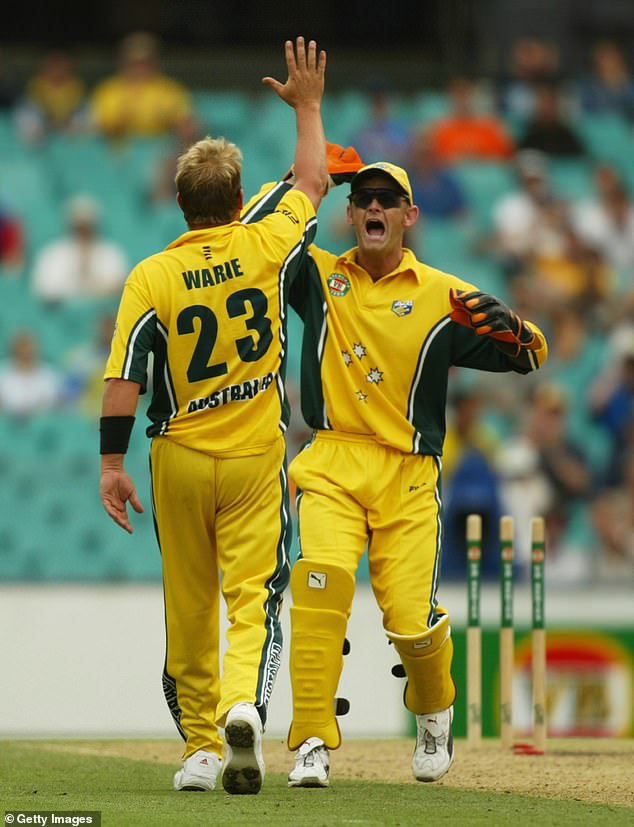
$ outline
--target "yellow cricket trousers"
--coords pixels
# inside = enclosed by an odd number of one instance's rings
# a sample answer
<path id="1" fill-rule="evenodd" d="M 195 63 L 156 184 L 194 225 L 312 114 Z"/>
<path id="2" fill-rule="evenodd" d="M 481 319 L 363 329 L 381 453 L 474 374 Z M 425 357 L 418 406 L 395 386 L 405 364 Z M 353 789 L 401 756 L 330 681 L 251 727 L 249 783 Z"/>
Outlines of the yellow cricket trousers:
<path id="1" fill-rule="evenodd" d="M 441 532 L 439 479 L 440 467 L 438 458 L 404 453 L 378 443 L 371 437 L 320 430 L 313 441 L 303 449 L 290 465 L 289 474 L 299 489 L 298 508 L 301 556 L 306 560 L 340 565 L 355 576 L 359 561 L 367 546 L 372 588 L 383 616 L 384 629 L 400 635 L 418 635 L 433 626 L 438 615 L 446 612 L 436 604 L 436 591 L 439 577 Z"/>
<path id="2" fill-rule="evenodd" d="M 290 533 L 284 438 L 280 438 L 262 454 L 220 458 L 182 446 L 165 437 L 154 437 L 151 449 L 152 496 L 156 530 L 162 558 L 166 629 L 166 655 L 163 684 L 168 705 L 177 726 L 186 743 L 184 759 L 201 748 L 221 755 L 222 741 L 219 732 L 229 708 L 241 701 L 255 703 L 265 723 L 266 709 L 280 661 L 282 636 L 279 618 L 283 593 L 288 584 Z M 227 646 L 221 671 L 219 654 L 220 592 L 226 602 L 228 622 Z"/>

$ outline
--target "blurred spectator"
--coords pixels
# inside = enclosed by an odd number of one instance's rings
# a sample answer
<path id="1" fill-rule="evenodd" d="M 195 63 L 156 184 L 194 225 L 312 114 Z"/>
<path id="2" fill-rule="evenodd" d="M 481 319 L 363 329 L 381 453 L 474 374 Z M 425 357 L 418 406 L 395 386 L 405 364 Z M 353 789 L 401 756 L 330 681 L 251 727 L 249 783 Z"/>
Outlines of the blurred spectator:
<path id="1" fill-rule="evenodd" d="M 5 206 L 0 203 L 0 271 L 3 276 L 19 274 L 24 264 L 25 250 L 24 230 L 21 220 Z"/>
<path id="2" fill-rule="evenodd" d="M 472 384 L 451 394 L 446 436 L 443 451 L 443 480 L 444 502 L 442 569 L 443 577 L 464 579 L 466 569 L 466 518 L 471 512 L 482 516 L 482 558 L 481 569 L 484 577 L 495 576 L 499 570 L 499 557 L 497 539 L 499 520 L 502 512 L 498 476 L 493 463 L 500 444 L 496 435 L 485 426 L 482 415 L 486 392 Z"/>
<path id="3" fill-rule="evenodd" d="M 548 360 L 535 378 L 535 382 L 546 382 L 557 385 L 566 395 L 569 400 L 577 400 L 578 404 L 567 406 L 567 429 L 586 439 L 591 421 L 586 404 L 587 389 L 591 387 L 605 362 L 607 349 L 605 336 L 602 331 L 594 331 L 588 323 L 588 318 L 581 302 L 577 300 L 554 301 L 544 309 L 548 319 L 546 326 L 548 333 L 549 351 Z"/>
<path id="4" fill-rule="evenodd" d="M 99 320 L 94 339 L 76 346 L 65 355 L 63 360 L 64 380 L 63 396 L 65 402 L 77 407 L 80 412 L 91 417 L 99 416 L 103 394 L 103 375 L 106 362 L 110 352 L 115 325 L 116 317 L 114 313 L 105 313 Z"/>
<path id="5" fill-rule="evenodd" d="M 629 329 L 629 336 L 622 335 L 616 343 L 618 347 L 610 349 L 608 358 L 602 371 L 591 386 L 588 397 L 588 404 L 592 417 L 608 433 L 610 444 L 610 455 L 604 475 L 604 484 L 609 487 L 621 485 L 626 481 L 626 462 L 628 455 L 628 449 L 634 449 L 634 325 Z"/>
<path id="6" fill-rule="evenodd" d="M 449 164 L 478 160 L 493 161 L 507 161 L 515 151 L 513 141 L 502 120 L 496 114 L 483 111 L 479 105 L 474 83 L 466 78 L 456 78 L 449 84 L 448 91 L 450 110 L 448 114 L 432 122 L 429 127 L 429 137 L 432 149 L 439 162 Z"/>
<path id="7" fill-rule="evenodd" d="M 194 114 L 190 114 L 179 121 L 174 130 L 174 144 L 164 155 L 160 156 L 152 171 L 149 195 L 149 200 L 152 205 L 160 206 L 166 203 L 176 208 L 180 215 L 181 224 L 182 226 L 182 214 L 176 203 L 176 188 L 175 184 L 176 166 L 178 157 L 197 141 L 205 136 L 200 122 Z"/>
<path id="8" fill-rule="evenodd" d="M 455 218 L 464 217 L 468 212 L 466 194 L 460 182 L 451 170 L 440 164 L 434 153 L 426 128 L 419 128 L 413 132 L 409 145 L 406 164 L 412 189 L 414 202 L 426 218 Z"/>
<path id="9" fill-rule="evenodd" d="M 551 185 L 546 155 L 536 150 L 521 150 L 515 155 L 518 188 L 502 196 L 493 204 L 492 225 L 492 236 L 482 245 L 498 259 L 509 282 L 525 276 L 531 279 L 540 294 L 540 310 L 546 310 L 555 302 L 572 298 L 579 299 L 597 324 L 601 323 L 616 283 L 615 273 L 603 256 L 600 248 L 584 241 L 575 231 L 568 203 L 554 195 Z"/>
<path id="10" fill-rule="evenodd" d="M 624 52 L 618 44 L 612 41 L 600 40 L 593 47 L 591 55 L 591 72 L 578 83 L 579 103 L 582 111 L 588 114 L 615 114 L 623 117 L 630 122 L 634 121 L 634 79 L 631 74 Z"/>
<path id="11" fill-rule="evenodd" d="M 616 275 L 599 250 L 584 243 L 571 226 L 568 205 L 560 201 L 548 206 L 545 213 L 546 221 L 539 242 L 529 260 L 530 270 L 546 306 L 574 300 L 585 318 L 587 327 L 600 328 L 606 324 L 609 306 L 616 284 Z"/>
<path id="12" fill-rule="evenodd" d="M 527 438 L 517 436 L 506 441 L 503 448 L 497 455 L 495 468 L 499 478 L 500 494 L 503 512 L 513 517 L 515 522 L 516 536 L 515 558 L 522 577 L 527 575 L 530 564 L 530 531 L 525 527 L 530 526 L 531 517 L 544 515 L 550 506 L 552 498 L 551 487 L 540 467 L 538 452 Z"/>
<path id="13" fill-rule="evenodd" d="M 499 84 L 499 108 L 503 114 L 521 123 L 525 122 L 533 116 L 535 107 L 535 88 L 538 83 L 556 81 L 559 76 L 559 51 L 555 45 L 543 39 L 535 37 L 521 37 L 513 43 L 507 72 Z"/>
<path id="14" fill-rule="evenodd" d="M 40 360 L 37 341 L 29 331 L 18 332 L 11 340 L 9 347 L 9 358 L 0 364 L 0 411 L 16 418 L 22 418 L 51 409 L 61 402 L 62 384 L 61 374 L 53 367 Z"/>
<path id="15" fill-rule="evenodd" d="M 500 447 L 498 435 L 486 425 L 484 418 L 484 408 L 487 398 L 487 391 L 479 385 L 471 383 L 460 387 L 450 394 L 449 400 L 446 433 L 443 450 L 443 484 L 450 484 L 466 452 L 470 450 L 476 450 L 492 460 Z"/>
<path id="16" fill-rule="evenodd" d="M 617 356 L 629 349 L 634 333 L 634 284 L 630 284 L 629 288 L 619 293 L 617 299 L 612 308 L 612 316 L 610 328 L 607 335 L 607 345 L 613 356 Z"/>
<path id="17" fill-rule="evenodd" d="M 352 134 L 349 142 L 357 151 L 365 163 L 383 160 L 387 160 L 398 165 L 404 165 L 409 141 L 409 130 L 405 123 L 392 112 L 393 102 L 388 85 L 384 80 L 379 78 L 369 82 L 366 93 L 369 100 L 370 111 L 367 122 Z"/>
<path id="18" fill-rule="evenodd" d="M 30 142 L 40 141 L 51 132 L 77 130 L 82 124 L 82 118 L 85 120 L 86 86 L 82 78 L 76 73 L 70 56 L 66 52 L 56 51 L 45 55 L 36 74 L 31 77 L 27 84 L 17 114 L 19 128 L 23 137 Z"/>
<path id="19" fill-rule="evenodd" d="M 121 43 L 119 71 L 99 84 L 93 92 L 91 104 L 93 122 L 97 131 L 111 138 L 123 138 L 131 136 L 154 136 L 171 133 L 180 122 L 191 114 L 192 108 L 191 95 L 184 85 L 162 73 L 159 64 L 159 42 L 153 35 L 143 32 L 128 35 Z"/>
<path id="20" fill-rule="evenodd" d="M 142 194 L 147 198 L 146 211 L 146 226 L 144 234 L 149 249 L 161 249 L 171 240 L 181 235 L 186 229 L 183 222 L 183 215 L 176 201 L 176 188 L 175 183 L 176 163 L 179 156 L 194 143 L 206 136 L 199 121 L 193 114 L 179 122 L 174 135 L 164 153 L 160 154 L 149 168 L 147 182 Z M 152 237 L 155 241 L 150 245 Z"/>
<path id="21" fill-rule="evenodd" d="M 129 269 L 125 254 L 119 245 L 100 236 L 100 206 L 94 199 L 85 195 L 76 195 L 67 203 L 68 235 L 44 246 L 37 255 L 33 266 L 32 287 L 34 295 L 43 302 L 55 303 L 77 299 L 91 299 L 118 295 L 121 290 Z"/>
<path id="22" fill-rule="evenodd" d="M 621 485 L 603 490 L 592 504 L 592 519 L 600 547 L 595 574 L 598 578 L 617 582 L 621 584 L 631 583 L 634 576 L 634 446 L 631 442 L 628 449 L 623 454 L 623 481 Z"/>
<path id="23" fill-rule="evenodd" d="M 624 285 L 631 284 L 634 277 L 634 204 L 622 178 L 614 167 L 606 163 L 595 166 L 594 177 L 595 196 L 572 204 L 571 219 L 575 230 L 586 243 L 599 250 L 605 258 L 619 274 Z"/>
<path id="24" fill-rule="evenodd" d="M 523 150 L 516 154 L 514 161 L 517 184 L 515 189 L 502 195 L 492 206 L 492 238 L 487 241 L 488 250 L 501 261 L 505 271 L 509 274 L 521 271 L 523 261 L 535 248 L 537 239 L 547 221 L 547 210 L 555 200 L 548 171 L 548 162 L 546 156 L 534 150 Z"/>
<path id="25" fill-rule="evenodd" d="M 527 120 L 518 139 L 518 148 L 523 149 L 531 149 L 538 150 L 550 156 L 571 158 L 576 157 L 583 157 L 586 153 L 584 142 L 573 126 L 569 118 L 565 116 L 562 109 L 560 91 L 557 86 L 547 83 L 542 83 L 537 86 L 533 116 Z"/>
<path id="26" fill-rule="evenodd" d="M 546 520 L 547 546 L 553 556 L 553 564 L 559 556 L 562 569 L 567 568 L 570 579 L 587 576 L 587 561 L 580 557 L 569 534 L 577 507 L 585 507 L 590 500 L 593 482 L 590 466 L 583 449 L 568 437 L 565 426 L 568 400 L 559 385 L 545 383 L 535 387 L 524 412 L 524 418 L 515 437 L 507 441 L 499 453 L 497 467 L 502 479 L 501 487 L 505 511 L 515 517 L 518 537 L 518 553 L 524 565 L 528 565 L 530 546 L 530 517 L 540 515 Z M 551 563 L 551 576 L 555 572 Z"/>

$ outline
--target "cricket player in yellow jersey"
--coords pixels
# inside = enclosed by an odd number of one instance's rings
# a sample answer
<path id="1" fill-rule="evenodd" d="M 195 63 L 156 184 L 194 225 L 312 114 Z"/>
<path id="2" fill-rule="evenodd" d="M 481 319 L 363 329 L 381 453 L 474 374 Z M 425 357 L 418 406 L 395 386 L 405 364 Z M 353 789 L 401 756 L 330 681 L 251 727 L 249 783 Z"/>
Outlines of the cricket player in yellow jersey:
<path id="1" fill-rule="evenodd" d="M 449 614 L 437 601 L 442 535 L 440 482 L 448 374 L 453 365 L 489 371 L 529 372 L 538 368 L 547 357 L 547 341 L 536 326 L 517 317 L 503 302 L 459 278 L 422 264 L 403 244 L 404 232 L 419 219 L 406 171 L 388 162 L 363 165 L 352 178 L 347 219 L 356 232 L 358 246 L 339 256 L 311 246 L 301 279 L 294 281 L 290 302 L 304 320 L 301 394 L 304 419 L 314 430 L 314 437 L 292 462 L 289 471 L 297 486 L 301 554 L 290 575 L 292 592 L 290 669 L 293 694 L 293 715 L 287 746 L 298 751 L 288 786 L 328 786 L 329 749 L 340 746 L 341 737 L 335 714 L 335 695 L 341 672 L 346 628 L 354 592 L 357 565 L 367 546 L 372 587 L 383 617 L 385 633 L 399 655 L 406 682 L 404 703 L 417 719 L 417 738 L 412 763 L 413 776 L 424 782 L 439 779 L 453 762 L 452 722 L 455 688 L 451 675 L 452 647 Z M 270 190 L 264 189 L 252 204 L 258 204 Z"/>
<path id="2" fill-rule="evenodd" d="M 295 110 L 297 131 L 295 163 L 296 181 L 260 222 L 239 223 L 243 200 L 239 148 L 221 138 L 198 141 L 178 159 L 176 179 L 178 199 L 189 229 L 161 252 L 138 263 L 126 280 L 107 368 L 101 423 L 101 494 L 106 511 L 123 528 L 131 532 L 126 505 L 140 512 L 141 504 L 123 464 L 140 392 L 145 390 L 149 354 L 153 354 L 153 396 L 147 412 L 150 419 L 152 502 L 163 567 L 166 628 L 166 655 L 163 684 L 170 711 L 185 742 L 184 763 L 173 779 L 176 790 L 214 790 L 221 770 L 223 786 L 230 794 L 258 793 L 264 776 L 261 739 L 282 645 L 279 612 L 289 576 L 289 527 L 284 433 L 289 416 L 284 387 L 286 352 L 286 300 L 304 248 L 314 238 L 317 208 L 328 183 L 321 111 L 326 55 L 300 38 L 286 43 L 287 83 L 264 77 L 264 82 Z M 222 671 L 219 662 L 220 592 L 226 601 L 229 626 Z M 222 762 L 223 743 L 219 729 L 224 727 L 225 756 Z"/>

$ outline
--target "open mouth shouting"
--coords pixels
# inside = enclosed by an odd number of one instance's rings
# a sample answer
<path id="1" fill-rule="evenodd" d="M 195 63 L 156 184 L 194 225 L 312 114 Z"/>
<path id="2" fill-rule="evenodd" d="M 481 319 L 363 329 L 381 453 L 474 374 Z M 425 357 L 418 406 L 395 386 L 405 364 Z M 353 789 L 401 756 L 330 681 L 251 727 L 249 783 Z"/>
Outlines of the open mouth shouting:
<path id="1" fill-rule="evenodd" d="M 368 217 L 365 222 L 365 232 L 367 237 L 373 239 L 382 240 L 386 234 L 386 227 L 384 222 L 382 219 L 375 217 Z"/>

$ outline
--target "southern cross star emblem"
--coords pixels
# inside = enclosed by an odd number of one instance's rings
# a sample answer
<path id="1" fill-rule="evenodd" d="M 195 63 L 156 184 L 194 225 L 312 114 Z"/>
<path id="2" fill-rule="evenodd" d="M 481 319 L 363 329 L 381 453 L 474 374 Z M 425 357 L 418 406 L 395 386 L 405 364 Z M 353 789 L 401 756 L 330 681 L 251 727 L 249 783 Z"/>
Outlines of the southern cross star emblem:
<path id="1" fill-rule="evenodd" d="M 358 401 L 363 402 L 367 402 L 368 396 L 365 394 L 360 390 L 356 392 L 356 395 L 358 399 Z"/>
<path id="2" fill-rule="evenodd" d="M 366 348 L 360 343 L 354 343 L 353 347 L 353 351 L 355 355 L 358 359 L 362 359 L 366 354 Z"/>
<path id="3" fill-rule="evenodd" d="M 352 358 L 351 354 L 347 351 L 343 350 L 345 351 L 341 351 L 343 360 L 345 365 L 348 367 L 352 362 Z"/>
<path id="4" fill-rule="evenodd" d="M 383 372 L 376 368 L 372 368 L 366 376 L 366 380 L 371 383 L 379 384 L 383 379 Z"/>

